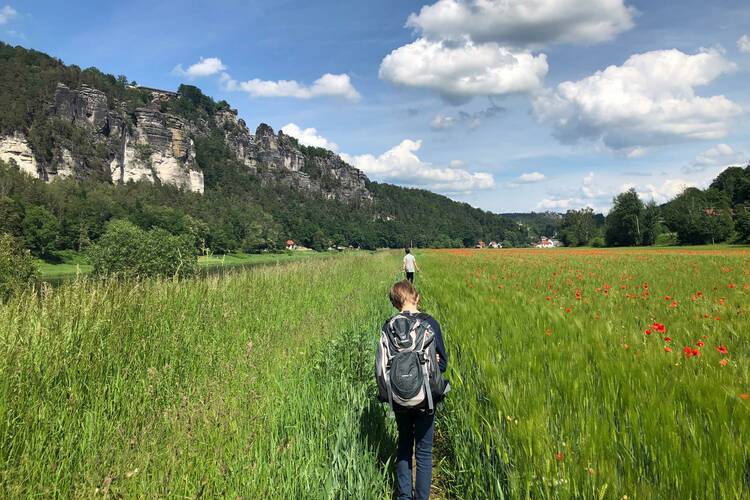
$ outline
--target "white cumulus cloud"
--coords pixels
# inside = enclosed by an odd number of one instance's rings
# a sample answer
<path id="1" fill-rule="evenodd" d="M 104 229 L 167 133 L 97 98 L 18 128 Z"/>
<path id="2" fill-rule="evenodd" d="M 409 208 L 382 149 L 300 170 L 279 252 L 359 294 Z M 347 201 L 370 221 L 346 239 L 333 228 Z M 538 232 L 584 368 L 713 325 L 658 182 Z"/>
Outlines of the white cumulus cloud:
<path id="1" fill-rule="evenodd" d="M 288 97 L 300 99 L 309 99 L 319 97 L 339 97 L 354 102 L 358 101 L 362 98 L 352 84 L 348 74 L 335 74 L 327 73 L 316 80 L 310 85 L 306 85 L 293 80 L 287 80 L 271 81 L 256 79 L 241 81 L 234 80 L 229 74 L 223 73 L 221 81 L 226 91 L 244 91 L 255 97 Z"/>
<path id="2" fill-rule="evenodd" d="M 545 54 L 536 55 L 523 51 L 514 51 L 494 43 L 477 44 L 466 38 L 456 43 L 445 41 L 436 41 L 421 38 L 394 50 L 382 60 L 379 72 L 380 78 L 398 85 L 428 89 L 436 92 L 449 102 L 456 103 L 465 102 L 475 96 L 497 96 L 505 94 L 531 92 L 540 88 L 548 71 L 548 66 Z"/>
<path id="3" fill-rule="evenodd" d="M 696 183 L 680 179 L 667 179 L 659 186 L 652 184 L 648 184 L 642 187 L 634 186 L 640 198 L 645 201 L 653 201 L 659 204 L 664 204 L 683 192 L 688 187 L 696 187 Z"/>
<path id="4" fill-rule="evenodd" d="M 7 23 L 18 15 L 18 13 L 15 9 L 8 5 L 0 8 L 0 26 Z"/>
<path id="5" fill-rule="evenodd" d="M 722 95 L 703 97 L 696 95 L 695 89 L 711 82 L 723 74 L 733 71 L 737 67 L 717 50 L 711 49 L 692 54 L 686 54 L 678 50 L 662 50 L 633 55 L 621 66 L 611 66 L 579 81 L 567 81 L 559 84 L 556 89 L 538 96 L 534 103 L 534 112 L 541 121 L 554 127 L 556 136 L 564 142 L 574 142 L 580 139 L 601 140 L 608 148 L 626 153 L 640 148 L 692 139 L 716 139 L 726 136 L 733 121 L 743 110 L 738 105 Z"/>
<path id="6" fill-rule="evenodd" d="M 613 39 L 616 35 L 633 27 L 633 18 L 636 12 L 633 8 L 626 6 L 623 0 L 439 0 L 435 3 L 422 7 L 419 13 L 410 15 L 406 24 L 431 39 L 456 39 L 468 34 L 476 43 L 495 42 L 508 46 L 539 47 L 555 43 L 576 43 L 599 42 Z"/>
<path id="7" fill-rule="evenodd" d="M 209 76 L 219 73 L 227 69 L 226 67 L 219 58 L 213 57 L 205 58 L 201 57 L 199 62 L 192 64 L 186 69 L 183 68 L 181 64 L 179 64 L 173 69 L 173 73 L 182 76 L 193 78 Z"/>
<path id="8" fill-rule="evenodd" d="M 338 151 L 338 145 L 321 136 L 315 128 L 307 128 L 303 129 L 294 123 L 289 123 L 281 128 L 282 132 L 299 140 L 303 145 L 324 148 L 333 151 Z"/>
<path id="9" fill-rule="evenodd" d="M 518 182 L 525 183 L 535 183 L 540 182 L 546 179 L 545 175 L 539 172 L 534 171 L 529 173 L 524 173 L 518 177 Z"/>
<path id="10" fill-rule="evenodd" d="M 462 168 L 438 167 L 422 160 L 416 154 L 421 147 L 421 141 L 407 139 L 379 156 L 369 154 L 353 156 L 342 154 L 343 159 L 369 175 L 387 181 L 416 186 L 444 193 L 465 193 L 473 191 L 491 189 L 496 186 L 492 174 L 478 172 L 474 173 Z M 455 163 L 451 165 L 463 165 Z"/>
<path id="11" fill-rule="evenodd" d="M 750 36 L 746 35 L 742 35 L 737 41 L 737 46 L 740 52 L 746 53 L 750 54 Z"/>
<path id="12" fill-rule="evenodd" d="M 557 193 L 542 200 L 537 204 L 537 208 L 547 210 L 563 210 L 583 208 L 589 207 L 597 211 L 604 211 L 609 205 L 614 192 L 601 188 L 596 181 L 594 172 L 590 172 L 582 178 L 581 185 L 577 188 L 564 188 Z"/>
<path id="13" fill-rule="evenodd" d="M 740 152 L 735 151 L 732 147 L 727 144 L 720 144 L 711 148 L 696 156 L 694 160 L 689 164 L 682 168 L 683 173 L 692 173 L 701 172 L 714 167 L 726 167 L 735 164 L 744 163 L 748 161 L 748 156 Z"/>

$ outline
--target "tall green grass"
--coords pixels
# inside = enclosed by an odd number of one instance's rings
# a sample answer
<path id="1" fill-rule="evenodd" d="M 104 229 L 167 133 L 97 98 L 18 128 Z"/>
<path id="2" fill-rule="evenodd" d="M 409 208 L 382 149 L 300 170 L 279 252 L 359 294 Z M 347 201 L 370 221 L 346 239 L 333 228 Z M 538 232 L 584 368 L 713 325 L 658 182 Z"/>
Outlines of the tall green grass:
<path id="1" fill-rule="evenodd" d="M 446 331 L 453 387 L 439 426 L 445 459 L 440 472 L 450 494 L 463 498 L 748 498 L 750 490 L 750 401 L 739 396 L 750 392 L 748 316 L 750 271 L 746 254 L 688 255 L 668 253 L 504 252 L 436 253 L 423 257 L 423 294 Z M 698 348 L 697 341 L 705 342 L 700 357 L 684 357 L 683 347 Z M 666 335 L 644 333 L 654 321 L 666 324 Z M 727 344 L 728 355 L 718 353 L 715 346 Z M 649 296 L 642 295 L 647 281 Z M 603 285 L 612 286 L 605 296 Z"/>
<path id="2" fill-rule="evenodd" d="M 221 278 L 131 283 L 78 281 L 20 297 L 0 307 L 0 495 L 4 497 L 90 497 L 98 493 L 124 497 L 375 498 L 386 496 L 392 487 L 386 463 L 393 432 L 382 408 L 372 402 L 372 352 L 379 325 L 388 310 L 386 291 L 395 261 L 389 253 L 346 257 L 237 272 Z"/>

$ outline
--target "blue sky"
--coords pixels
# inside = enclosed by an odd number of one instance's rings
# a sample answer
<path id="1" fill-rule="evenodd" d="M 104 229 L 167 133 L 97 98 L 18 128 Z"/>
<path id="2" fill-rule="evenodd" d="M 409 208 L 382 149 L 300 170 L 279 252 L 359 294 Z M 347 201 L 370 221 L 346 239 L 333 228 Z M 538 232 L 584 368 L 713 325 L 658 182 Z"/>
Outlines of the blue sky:
<path id="1" fill-rule="evenodd" d="M 705 186 L 724 166 L 750 161 L 750 85 L 750 4 L 745 0 L 661 0 L 511 0 L 357 1 L 69 2 L 0 0 L 0 39 L 40 50 L 82 67 L 95 66 L 149 86 L 174 89 L 182 82 L 195 84 L 217 99 L 227 99 L 253 129 L 260 121 L 285 130 L 310 144 L 330 146 L 374 179 L 431 189 L 479 207 L 499 212 L 591 207 L 606 211 L 614 194 L 632 185 L 644 198 L 664 202 L 687 185 Z"/>

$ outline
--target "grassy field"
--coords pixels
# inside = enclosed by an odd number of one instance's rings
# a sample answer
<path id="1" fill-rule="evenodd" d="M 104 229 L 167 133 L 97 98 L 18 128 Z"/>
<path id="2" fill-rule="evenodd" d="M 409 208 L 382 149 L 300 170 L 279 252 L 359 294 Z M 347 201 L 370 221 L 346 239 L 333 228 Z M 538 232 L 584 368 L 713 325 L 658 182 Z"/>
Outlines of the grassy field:
<path id="1" fill-rule="evenodd" d="M 750 252 L 741 249 L 587 250 L 433 251 L 421 263 L 426 272 L 421 282 L 429 306 L 444 323 L 449 348 L 455 354 L 451 372 L 454 388 L 443 416 L 441 432 L 446 460 L 442 472 L 449 492 L 459 497 L 478 498 L 747 498 L 750 493 L 750 392 L 748 309 L 750 305 Z"/>
<path id="2" fill-rule="evenodd" d="M 146 281 L 138 284 L 75 282 L 16 299 L 0 308 L 0 496 L 4 498 L 28 497 L 90 497 L 96 493 L 127 497 L 366 498 L 387 496 L 392 481 L 382 461 L 394 437 L 383 409 L 368 397 L 373 391 L 369 345 L 389 307 L 384 293 L 397 263 L 392 254 L 366 254 L 245 270 L 224 276 L 183 281 Z M 346 347 L 328 357 L 332 345 Z"/>
<path id="3" fill-rule="evenodd" d="M 258 265 L 277 264 L 300 261 L 314 258 L 329 257 L 338 253 L 328 252 L 324 253 L 309 251 L 298 251 L 296 252 L 250 254 L 239 253 L 224 255 L 198 256 L 198 265 L 202 268 L 208 270 L 217 270 L 238 267 Z M 91 272 L 92 268 L 85 256 L 72 252 L 65 252 L 61 263 L 52 263 L 39 260 L 37 264 L 42 280 L 60 280 L 73 277 L 80 274 L 87 274 Z"/>
<path id="4" fill-rule="evenodd" d="M 148 280 L 135 284 L 78 280 L 15 299 L 0 307 L 0 497 L 113 497 L 391 498 L 394 425 L 385 408 L 374 400 L 373 351 L 381 323 L 392 311 L 385 294 L 401 262 L 400 252 L 351 253 L 279 266 L 230 269 L 226 274 L 181 281 Z M 451 250 L 418 252 L 423 308 L 439 319 L 445 331 L 453 390 L 439 412 L 434 493 L 437 498 L 742 498 L 750 495 L 750 339 L 746 333 L 750 291 L 750 250 L 729 248 L 669 249 Z"/>

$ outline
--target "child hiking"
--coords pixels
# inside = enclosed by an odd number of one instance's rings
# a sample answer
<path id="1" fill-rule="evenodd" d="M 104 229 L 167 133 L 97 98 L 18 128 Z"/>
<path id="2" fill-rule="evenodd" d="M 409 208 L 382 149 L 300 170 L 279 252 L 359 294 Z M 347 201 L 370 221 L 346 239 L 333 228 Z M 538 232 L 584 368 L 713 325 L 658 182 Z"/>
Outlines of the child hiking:
<path id="1" fill-rule="evenodd" d="M 379 391 L 379 400 L 390 403 L 394 412 L 398 430 L 398 439 L 395 465 L 399 499 L 428 499 L 432 475 L 432 457 L 435 411 L 436 404 L 441 401 L 450 388 L 442 373 L 446 370 L 448 361 L 441 330 L 437 321 L 429 315 L 418 310 L 420 297 L 414 285 L 407 279 L 393 285 L 389 294 L 390 301 L 399 312 L 383 325 L 380 341 L 376 355 L 376 375 Z M 412 491 L 412 452 L 416 459 L 416 484 Z"/>
<path id="2" fill-rule="evenodd" d="M 414 281 L 414 275 L 415 271 L 419 271 L 419 268 L 416 263 L 416 260 L 413 254 L 411 254 L 411 248 L 405 248 L 405 255 L 403 261 L 403 269 L 406 275 L 407 280 L 413 283 Z"/>

